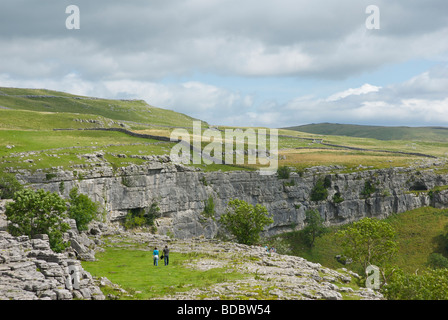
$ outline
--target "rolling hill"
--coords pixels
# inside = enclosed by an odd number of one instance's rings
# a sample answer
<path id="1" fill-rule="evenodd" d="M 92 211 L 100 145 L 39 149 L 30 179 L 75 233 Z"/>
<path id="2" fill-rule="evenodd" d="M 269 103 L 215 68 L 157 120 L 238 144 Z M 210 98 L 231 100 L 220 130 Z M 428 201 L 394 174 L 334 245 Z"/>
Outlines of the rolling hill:
<path id="1" fill-rule="evenodd" d="M 42 89 L 25 89 L 0 87 L 0 128 L 21 128 L 22 125 L 29 130 L 37 126 L 41 129 L 94 127 L 103 126 L 116 126 L 120 123 L 125 124 L 133 128 L 143 128 L 151 126 L 180 127 L 190 127 L 195 119 L 186 115 L 173 111 L 152 106 L 141 100 L 120 100 L 104 99 L 74 95 L 67 93 Z M 32 119 L 35 123 L 31 125 L 18 122 L 13 118 Z"/>
<path id="2" fill-rule="evenodd" d="M 327 123 L 320 123 L 318 124 L 312 124 L 283 128 L 285 129 L 308 133 L 323 135 L 330 135 L 354 137 L 365 138 L 371 138 L 379 140 L 395 140 L 418 141 L 443 142 L 448 142 L 448 127 L 399 127 L 377 126 L 343 124 Z"/>
<path id="3" fill-rule="evenodd" d="M 176 143 L 167 140 L 174 128 L 186 128 L 192 133 L 193 122 L 198 120 L 184 114 L 169 110 L 152 106 L 142 100 L 118 100 L 81 96 L 63 92 L 41 89 L 8 88 L 0 87 L 0 171 L 8 172 L 21 169 L 35 170 L 40 169 L 49 170 L 53 167 L 76 168 L 80 166 L 111 165 L 115 167 L 133 164 L 142 164 L 148 156 L 168 155 Z M 416 162 L 432 163 L 435 158 L 445 159 L 448 155 L 448 128 L 438 128 L 379 127 L 332 124 L 314 124 L 305 126 L 286 128 L 278 130 L 278 144 L 279 166 L 289 166 L 300 170 L 314 166 L 338 166 L 346 170 L 357 170 L 361 167 L 366 168 L 389 168 L 395 166 L 413 166 Z M 243 165 L 199 164 L 191 164 L 205 170 L 252 170 L 258 168 L 263 164 L 250 164 L 246 161 Z M 88 155 L 92 153 L 101 154 L 100 163 L 92 163 Z M 203 130 L 210 128 L 207 123 L 201 120 Z M 220 133 L 230 127 L 219 126 Z M 154 139 L 150 137 L 163 137 L 166 139 Z M 202 141 L 202 147 L 206 146 L 208 142 Z"/>
<path id="4" fill-rule="evenodd" d="M 101 162 L 115 166 L 123 166 L 142 163 L 145 156 L 163 155 L 168 154 L 174 143 L 128 135 L 124 132 L 97 130 L 98 129 L 125 129 L 129 131 L 157 136 L 169 137 L 171 128 L 192 128 L 195 119 L 184 114 L 152 106 L 142 100 L 116 100 L 82 96 L 44 89 L 29 89 L 0 87 L 0 173 L 12 169 L 46 169 L 57 166 L 74 167 L 81 165 L 96 165 L 88 160 L 85 155 L 94 152 L 102 154 Z M 208 128 L 207 124 L 202 121 L 203 128 Z"/>

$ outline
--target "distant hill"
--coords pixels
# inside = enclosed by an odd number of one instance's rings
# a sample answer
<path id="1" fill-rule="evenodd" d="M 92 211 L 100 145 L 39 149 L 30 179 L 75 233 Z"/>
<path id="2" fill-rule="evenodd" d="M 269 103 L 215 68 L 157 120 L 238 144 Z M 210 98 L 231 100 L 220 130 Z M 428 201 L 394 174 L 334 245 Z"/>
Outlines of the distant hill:
<path id="1" fill-rule="evenodd" d="M 94 166 L 107 164 L 115 168 L 144 163 L 148 157 L 163 155 L 167 155 L 175 143 L 168 140 L 173 128 L 192 128 L 195 119 L 187 115 L 170 110 L 152 106 L 141 100 L 119 100 L 82 96 L 50 90 L 0 87 L 0 178 L 3 173 L 19 169 L 38 170 L 36 169 L 51 170 L 55 167 L 61 167 L 75 169 L 81 166 Z M 92 152 L 98 152 L 100 157 L 91 157 Z M 207 124 L 202 121 L 203 128 L 208 128 Z"/>
<path id="2" fill-rule="evenodd" d="M 48 129 L 59 128 L 98 127 L 100 122 L 104 126 L 117 126 L 117 122 L 126 123 L 131 126 L 156 126 L 179 127 L 191 127 L 195 119 L 187 115 L 170 110 L 159 108 L 149 105 L 144 100 L 117 100 L 80 96 L 67 93 L 43 89 L 29 89 L 0 87 L 0 128 Z"/>
<path id="3" fill-rule="evenodd" d="M 443 142 L 448 142 L 448 127 L 399 127 L 377 126 L 343 124 L 323 123 L 319 124 L 312 124 L 283 128 L 285 129 L 315 134 L 326 135 L 347 136 L 351 137 L 370 138 L 382 140 L 432 141 Z"/>

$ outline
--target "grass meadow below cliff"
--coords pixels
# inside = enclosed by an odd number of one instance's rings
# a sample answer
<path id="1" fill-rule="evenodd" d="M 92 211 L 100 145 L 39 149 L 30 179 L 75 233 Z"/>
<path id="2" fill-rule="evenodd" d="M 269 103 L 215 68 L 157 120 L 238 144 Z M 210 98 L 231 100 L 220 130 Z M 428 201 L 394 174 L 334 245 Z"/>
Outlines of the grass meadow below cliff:
<path id="1" fill-rule="evenodd" d="M 448 224 L 448 210 L 429 207 L 425 207 L 393 215 L 383 220 L 389 223 L 396 231 L 396 240 L 398 243 L 398 255 L 391 261 L 391 265 L 395 265 L 406 272 L 412 273 L 427 269 L 429 267 L 428 260 L 431 254 L 436 253 L 448 257 L 448 244 L 444 236 L 447 231 L 446 227 Z M 315 246 L 311 249 L 307 246 L 301 231 L 286 233 L 271 239 L 273 243 L 279 243 L 281 248 L 289 248 L 284 251 L 290 254 L 300 256 L 310 261 L 316 262 L 333 269 L 337 269 L 343 267 L 351 269 L 356 272 L 360 272 L 359 267 L 355 265 L 343 265 L 336 260 L 335 256 L 342 254 L 342 249 L 338 240 L 335 234 L 338 230 L 347 226 L 333 227 L 329 228 L 327 233 L 316 239 Z"/>
<path id="2" fill-rule="evenodd" d="M 248 276 L 237 272 L 229 272 L 228 268 L 213 268 L 209 270 L 197 270 L 187 266 L 193 264 L 200 259 L 204 259 L 207 256 L 199 253 L 185 253 L 171 252 L 169 265 L 165 266 L 163 260 L 159 260 L 158 266 L 153 266 L 152 249 L 119 247 L 108 247 L 104 252 L 95 254 L 98 261 L 94 262 L 83 262 L 83 268 L 89 272 L 95 277 L 106 277 L 115 284 L 127 291 L 128 295 L 121 295 L 119 299 L 142 300 L 146 300 L 187 291 L 196 288 L 208 287 L 212 284 L 244 278 Z"/>

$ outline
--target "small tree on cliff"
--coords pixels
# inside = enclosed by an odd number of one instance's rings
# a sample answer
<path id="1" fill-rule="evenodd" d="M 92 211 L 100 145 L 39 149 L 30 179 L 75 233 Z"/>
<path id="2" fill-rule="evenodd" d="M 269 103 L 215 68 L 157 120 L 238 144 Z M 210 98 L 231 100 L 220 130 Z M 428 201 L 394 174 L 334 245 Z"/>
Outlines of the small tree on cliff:
<path id="1" fill-rule="evenodd" d="M 258 204 L 255 207 L 242 200 L 236 199 L 229 201 L 226 212 L 226 213 L 221 216 L 220 221 L 224 228 L 234 236 L 239 243 L 250 245 L 257 243 L 260 238 L 260 234 L 267 225 L 271 224 L 273 220 L 265 207 Z"/>
<path id="2" fill-rule="evenodd" d="M 29 189 L 24 189 L 15 193 L 13 198 L 14 202 L 12 202 L 7 205 L 5 213 L 9 222 L 8 225 L 8 231 L 15 236 L 26 235 L 30 237 L 39 234 L 48 234 L 51 248 L 55 251 L 61 251 L 66 248 L 70 243 L 63 243 L 63 233 L 69 229 L 69 224 L 62 222 L 67 216 L 65 212 L 67 209 L 65 201 L 55 193 L 46 192 L 43 190 L 34 191 Z"/>

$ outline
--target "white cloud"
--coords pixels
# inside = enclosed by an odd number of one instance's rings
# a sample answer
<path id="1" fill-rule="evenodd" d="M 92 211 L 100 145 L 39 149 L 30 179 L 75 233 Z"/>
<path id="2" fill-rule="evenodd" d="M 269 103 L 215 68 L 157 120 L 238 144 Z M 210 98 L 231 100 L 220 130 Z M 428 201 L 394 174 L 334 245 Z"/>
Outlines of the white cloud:
<path id="1" fill-rule="evenodd" d="M 352 88 L 345 90 L 346 91 L 336 93 L 327 98 L 327 101 L 336 101 L 347 97 L 353 95 L 361 95 L 373 92 L 377 92 L 382 88 L 380 87 L 368 84 L 364 84 L 364 85 L 358 88 Z"/>

